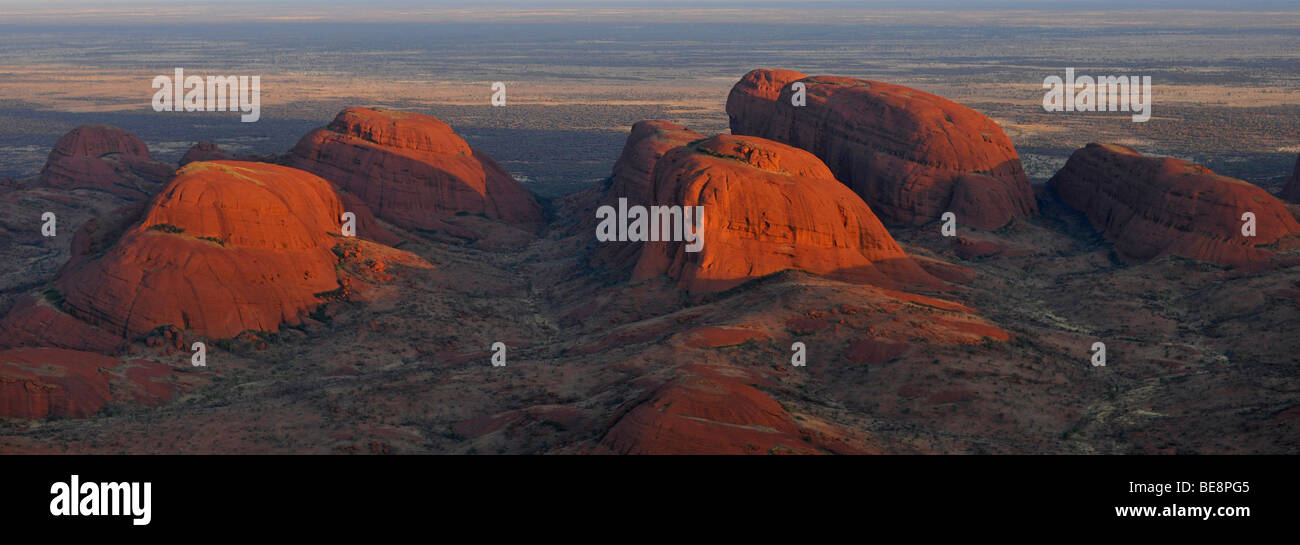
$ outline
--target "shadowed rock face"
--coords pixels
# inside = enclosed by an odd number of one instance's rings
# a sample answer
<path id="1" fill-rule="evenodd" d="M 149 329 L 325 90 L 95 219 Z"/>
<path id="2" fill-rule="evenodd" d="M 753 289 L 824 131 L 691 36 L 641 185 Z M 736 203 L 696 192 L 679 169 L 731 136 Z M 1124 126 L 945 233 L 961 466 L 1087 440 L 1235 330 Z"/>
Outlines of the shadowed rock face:
<path id="1" fill-rule="evenodd" d="M 185 154 L 179 162 L 182 167 L 190 163 L 200 161 L 207 161 L 228 160 L 232 158 L 229 155 L 220 149 L 218 145 L 212 142 L 200 142 L 193 145 Z"/>
<path id="2" fill-rule="evenodd" d="M 747 74 L 731 89 L 726 106 L 733 134 L 764 137 L 810 151 L 825 162 L 832 172 L 866 201 L 885 223 L 896 225 L 921 225 L 939 218 L 944 212 L 953 211 L 959 223 L 985 229 L 999 228 L 1015 218 L 1035 215 L 1038 209 L 1014 146 L 996 123 L 972 109 L 928 93 L 888 83 L 831 76 L 808 77 L 795 71 L 758 69 Z M 798 81 L 806 85 L 806 106 L 793 106 L 791 84 Z"/>
<path id="3" fill-rule="evenodd" d="M 145 143 L 133 135 L 116 127 L 96 125 L 86 125 L 74 129 L 60 139 L 51 152 L 38 178 L 37 185 L 59 189 L 91 189 L 105 191 L 128 200 L 143 200 L 155 193 L 172 174 L 173 169 L 171 165 L 153 160 Z"/>
<path id="4" fill-rule="evenodd" d="M 316 174 L 355 194 L 371 208 L 376 216 L 404 228 L 429 230 L 456 231 L 446 224 L 459 214 L 481 215 L 529 231 L 537 231 L 543 223 L 541 208 L 532 195 L 491 158 L 474 150 L 445 123 L 432 117 L 411 113 L 348 107 L 327 126 L 307 134 L 291 152 L 288 161 L 290 165 Z"/>
<path id="5" fill-rule="evenodd" d="M 1094 227 L 1113 243 L 1118 254 L 1128 261 L 1144 261 L 1167 253 L 1227 266 L 1239 266 L 1268 259 L 1272 253 L 1255 247 L 1273 243 L 1285 236 L 1300 233 L 1300 226 L 1281 201 L 1260 188 L 1243 181 L 1219 175 L 1199 165 L 1172 158 L 1144 156 L 1130 148 L 1118 145 L 1093 143 L 1073 153 L 1064 167 L 1048 183 L 1066 204 L 1085 213 Z M 1247 211 L 1255 214 L 1257 230 L 1255 237 L 1242 236 L 1243 216 Z"/>
<path id="6" fill-rule="evenodd" d="M 1281 198 L 1293 203 L 1300 203 L 1300 156 L 1298 156 L 1296 164 L 1291 177 L 1285 185 L 1281 193 Z"/>
<path id="7" fill-rule="evenodd" d="M 748 280 L 786 269 L 797 269 L 853 281 L 892 287 L 932 281 L 903 251 L 866 204 L 849 189 L 838 182 L 824 164 L 808 152 L 761 138 L 721 135 L 667 152 L 654 169 L 655 202 L 662 205 L 703 206 L 702 251 L 688 253 L 684 242 L 646 242 L 633 275 L 635 281 L 666 274 L 692 293 L 726 290 Z"/>
<path id="8" fill-rule="evenodd" d="M 73 245 L 85 253 L 73 257 L 43 298 L 21 301 L 2 323 L 6 332 L 0 341 L 9 346 L 38 344 L 106 351 L 167 324 L 213 338 L 230 338 L 245 330 L 277 331 L 282 323 L 294 324 L 324 301 L 317 295 L 340 288 L 334 251 L 342 206 L 331 184 L 304 171 L 261 163 L 222 161 L 192 163 L 183 169 L 115 243 L 94 242 L 95 234 L 80 233 Z"/>
<path id="9" fill-rule="evenodd" d="M 81 418 L 93 416 L 110 402 L 132 401 L 152 406 L 170 400 L 178 386 L 175 381 L 169 379 L 177 374 L 166 364 L 139 360 L 129 361 L 92 353 L 50 348 L 26 348 L 0 351 L 0 418 L 43 418 L 51 416 Z"/>

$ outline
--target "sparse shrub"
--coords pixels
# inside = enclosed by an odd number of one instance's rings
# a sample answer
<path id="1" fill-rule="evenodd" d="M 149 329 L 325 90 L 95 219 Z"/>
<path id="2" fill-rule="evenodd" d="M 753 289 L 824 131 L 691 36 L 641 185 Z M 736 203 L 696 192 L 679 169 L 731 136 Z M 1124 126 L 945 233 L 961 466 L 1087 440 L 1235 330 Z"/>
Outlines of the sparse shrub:
<path id="1" fill-rule="evenodd" d="M 172 234 L 184 233 L 184 229 L 174 225 L 166 223 L 159 223 L 149 227 L 149 230 L 154 231 L 159 231 Z"/>

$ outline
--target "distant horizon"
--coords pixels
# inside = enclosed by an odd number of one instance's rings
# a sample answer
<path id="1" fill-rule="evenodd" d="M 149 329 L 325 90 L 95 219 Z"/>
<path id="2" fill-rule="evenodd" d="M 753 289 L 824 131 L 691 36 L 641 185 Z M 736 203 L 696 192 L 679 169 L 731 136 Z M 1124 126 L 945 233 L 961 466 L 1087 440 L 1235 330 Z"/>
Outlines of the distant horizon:
<path id="1" fill-rule="evenodd" d="M 1261 14 L 1295 14 L 1294 19 L 1268 19 L 1271 26 L 1300 27 L 1300 7 L 1290 0 L 1256 0 L 1229 5 L 1209 0 L 1091 0 L 1062 6 L 1027 0 L 885 0 L 858 2 L 827 0 L 795 4 L 768 0 L 745 2 L 729 0 L 592 1 L 500 0 L 435 2 L 328 0 L 322 2 L 233 0 L 226 2 L 165 2 L 157 0 L 133 0 L 93 2 L 82 0 L 54 0 L 42 2 L 0 0 L 0 26 L 43 26 L 149 24 L 292 23 L 425 23 L 448 22 L 634 22 L 763 23 L 841 25 L 921 22 L 939 26 L 1030 24 L 1041 26 L 1077 25 L 1078 21 L 1060 13 L 1089 14 L 1088 24 L 1134 24 L 1143 12 L 1180 13 L 1213 13 L 1227 25 L 1241 24 L 1232 14 L 1249 17 Z M 1142 24 L 1178 24 L 1162 19 L 1158 21 L 1142 20 Z M 1046 14 L 1057 20 L 1044 20 Z"/>

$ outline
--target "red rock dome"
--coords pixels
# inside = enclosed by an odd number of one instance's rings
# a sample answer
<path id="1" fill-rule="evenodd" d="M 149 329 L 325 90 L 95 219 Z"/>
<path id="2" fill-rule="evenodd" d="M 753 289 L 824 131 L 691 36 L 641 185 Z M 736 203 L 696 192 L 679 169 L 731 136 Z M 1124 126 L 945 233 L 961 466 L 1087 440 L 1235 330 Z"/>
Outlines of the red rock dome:
<path id="1" fill-rule="evenodd" d="M 933 282 L 903 251 L 864 202 L 836 179 L 821 161 L 806 151 L 761 138 L 721 135 L 667 152 L 655 167 L 654 186 L 658 205 L 703 206 L 702 245 L 700 252 L 688 252 L 684 242 L 646 242 L 634 272 L 633 280 L 667 274 L 692 293 L 724 290 L 754 278 L 787 269 L 797 269 L 853 281 L 892 287 Z"/>
<path id="2" fill-rule="evenodd" d="M 653 199 L 652 180 L 653 168 L 660 158 L 668 151 L 705 138 L 701 135 L 680 125 L 660 120 L 648 120 L 635 123 L 632 127 L 622 152 L 613 169 L 610 189 L 604 202 L 608 203 L 617 202 L 617 198 L 627 198 L 630 203 L 639 204 L 647 204 Z"/>
<path id="3" fill-rule="evenodd" d="M 809 454 L 831 452 L 824 446 L 805 440 L 810 434 L 798 426 L 793 417 L 775 400 L 741 379 L 701 366 L 694 366 L 680 372 L 680 376 L 651 391 L 646 399 L 618 421 L 602 439 L 602 444 L 611 451 L 620 454 L 763 454 L 778 452 Z"/>
<path id="4" fill-rule="evenodd" d="M 808 77 L 795 71 L 759 69 L 746 74 L 732 89 L 726 105 L 733 134 L 768 138 L 812 152 L 869 204 L 885 223 L 896 225 L 921 225 L 939 218 L 945 211 L 955 212 L 960 223 L 986 229 L 999 228 L 1015 218 L 1036 215 L 1037 205 L 1015 149 L 997 123 L 971 109 L 938 96 L 895 84 L 831 76 Z M 791 84 L 798 81 L 806 84 L 806 106 L 793 106 Z"/>
<path id="5" fill-rule="evenodd" d="M 37 185 L 60 189 L 91 189 L 105 191 L 127 200 L 143 200 L 154 194 L 171 175 L 173 170 L 171 165 L 153 160 L 145 143 L 130 133 L 116 127 L 97 125 L 88 125 L 75 128 L 57 142 L 39 176 Z"/>
<path id="6" fill-rule="evenodd" d="M 613 169 L 609 187 L 597 205 L 617 206 L 619 198 L 626 199 L 629 205 L 649 205 L 654 202 L 653 181 L 653 168 L 662 156 L 670 150 L 705 138 L 700 134 L 668 121 L 650 120 L 635 123 L 632 127 L 622 152 Z M 591 257 L 590 263 L 595 266 L 620 270 L 620 275 L 630 271 L 641 250 L 641 242 L 606 242 L 598 245 Z M 582 225 L 593 229 L 596 224 L 593 216 L 586 218 Z"/>
<path id="7" fill-rule="evenodd" d="M 1217 174 L 1204 167 L 1173 158 L 1145 156 L 1130 148 L 1118 145 L 1093 143 L 1074 152 L 1064 167 L 1048 183 L 1066 204 L 1085 213 L 1094 227 L 1113 243 L 1118 254 L 1128 261 L 1142 261 L 1167 253 L 1228 266 L 1236 266 L 1267 259 L 1271 253 L 1255 247 L 1272 243 L 1285 236 L 1300 233 L 1300 226 L 1281 201 L 1262 189 L 1246 182 Z M 1241 236 L 1244 212 L 1254 212 L 1257 223 L 1256 237 Z"/>
<path id="8" fill-rule="evenodd" d="M 288 159 L 289 165 L 314 173 L 356 195 L 370 207 L 376 216 L 404 228 L 432 230 L 450 230 L 446 224 L 461 214 L 477 214 L 530 231 L 536 231 L 543 223 L 541 208 L 532 194 L 489 157 L 473 149 L 444 122 L 422 114 L 363 108 L 347 108 L 327 126 L 309 133 L 292 150 Z"/>
<path id="9" fill-rule="evenodd" d="M 245 330 L 277 331 L 282 323 L 294 324 L 323 301 L 319 294 L 340 288 L 333 248 L 337 243 L 342 205 L 330 183 L 300 170 L 262 163 L 221 161 L 193 163 L 183 168 L 120 239 L 99 251 L 103 254 L 76 257 L 62 270 L 45 299 L 20 303 L 1 323 L 6 330 L 4 345 L 41 345 L 105 350 L 113 338 L 129 341 L 166 324 L 213 338 L 230 338 Z"/>

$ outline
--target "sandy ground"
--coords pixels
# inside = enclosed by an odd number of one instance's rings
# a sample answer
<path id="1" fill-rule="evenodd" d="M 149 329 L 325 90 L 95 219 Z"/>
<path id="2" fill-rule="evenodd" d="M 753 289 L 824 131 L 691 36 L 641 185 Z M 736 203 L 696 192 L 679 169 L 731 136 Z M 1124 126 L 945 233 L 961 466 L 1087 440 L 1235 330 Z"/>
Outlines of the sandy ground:
<path id="1" fill-rule="evenodd" d="M 0 97 L 23 100 L 41 109 L 65 112 L 107 112 L 136 110 L 149 106 L 156 89 L 151 87 L 152 78 L 161 74 L 145 71 L 107 70 L 93 66 L 53 65 L 26 66 L 0 65 Z M 416 79 L 377 80 L 343 74 L 287 73 L 261 74 L 261 107 L 301 102 L 349 100 L 379 103 L 396 99 L 408 104 L 449 105 L 490 105 L 493 81 L 443 81 Z M 506 79 L 507 104 L 534 105 L 625 105 L 658 104 L 676 108 L 715 108 L 724 103 L 727 92 L 734 81 L 718 79 L 677 79 L 668 84 L 648 84 L 606 83 L 598 81 L 522 81 Z M 200 66 L 186 70 L 186 75 L 223 75 L 203 71 Z"/>

